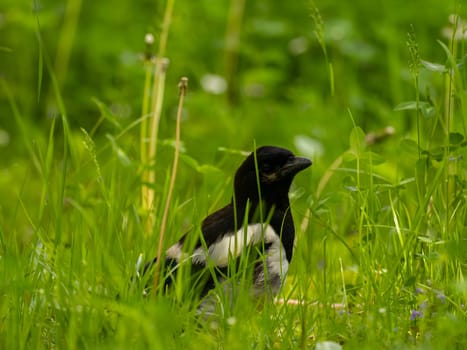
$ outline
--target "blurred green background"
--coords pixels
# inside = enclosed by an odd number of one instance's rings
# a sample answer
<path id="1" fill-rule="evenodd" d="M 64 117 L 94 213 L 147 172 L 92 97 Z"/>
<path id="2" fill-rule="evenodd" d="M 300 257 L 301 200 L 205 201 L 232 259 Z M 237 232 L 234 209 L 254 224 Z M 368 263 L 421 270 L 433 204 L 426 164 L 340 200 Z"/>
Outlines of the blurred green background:
<path id="1" fill-rule="evenodd" d="M 347 146 L 347 135 L 352 124 L 348 112 L 350 108 L 357 124 L 369 132 L 392 124 L 400 134 L 410 132 L 413 124 L 409 117 L 393 111 L 394 106 L 414 96 L 413 86 L 408 68 L 407 34 L 413 26 L 422 57 L 430 61 L 444 61 L 445 57 L 436 40 L 445 40 L 441 30 L 448 25 L 448 15 L 456 10 L 455 2 L 441 3 L 437 1 L 358 1 L 350 2 L 332 1 L 316 2 L 324 22 L 328 58 L 333 67 L 335 91 L 331 96 L 329 71 L 319 44 L 315 37 L 310 3 L 306 1 L 283 2 L 267 1 L 246 1 L 239 23 L 240 46 L 233 66 L 227 62 L 226 37 L 230 1 L 176 1 L 169 36 L 167 53 L 170 63 L 167 75 L 167 89 L 162 126 L 162 137 L 172 137 L 177 94 L 176 86 L 180 76 L 187 76 L 191 81 L 183 128 L 183 139 L 190 154 L 207 161 L 219 146 L 250 149 L 254 138 L 258 144 L 271 143 L 292 147 L 298 135 L 315 139 L 322 144 L 327 159 L 331 159 Z M 144 72 L 141 56 L 145 49 L 144 34 L 153 33 L 158 38 L 164 7 L 161 1 L 119 1 L 112 3 L 75 0 L 66 1 L 37 1 L 33 2 L 5 0 L 0 7 L 1 72 L 28 127 L 44 130 L 58 112 L 54 106 L 49 75 L 41 64 L 41 49 L 54 67 L 72 128 L 92 129 L 101 113 L 92 99 L 97 99 L 106 105 L 122 125 L 128 124 L 140 117 Z M 9 137 L 9 142 L 2 141 L 3 162 L 21 157 L 22 142 L 6 96 L 1 93 L 1 128 Z M 222 84 L 229 75 L 233 75 L 230 98 L 224 93 Z M 44 44 L 42 49 L 38 42 L 39 32 Z"/>
<path id="2" fill-rule="evenodd" d="M 401 1 L 306 2 L 201 0 L 197 1 L 176 1 L 169 31 L 166 55 L 170 59 L 159 137 L 162 144 L 169 144 L 174 137 L 176 106 L 178 98 L 177 83 L 181 76 L 189 77 L 189 89 L 182 122 L 182 139 L 186 153 L 199 162 L 218 165 L 228 174 L 237 166 L 238 160 L 222 165 L 223 155 L 219 148 L 251 150 L 254 143 L 280 145 L 312 157 L 314 162 L 312 184 L 313 188 L 334 159 L 348 149 L 348 137 L 354 122 L 367 133 L 378 132 L 391 125 L 397 135 L 375 148 L 387 161 L 386 176 L 395 177 L 392 162 L 400 159 L 399 143 L 402 138 L 416 136 L 416 113 L 412 111 L 394 111 L 398 104 L 416 99 L 414 85 L 409 68 L 408 32 L 414 36 L 423 60 L 444 64 L 446 56 L 437 40 L 448 42 L 449 13 L 463 13 L 459 2 Z M 10 229 L 18 225 L 30 226 L 23 219 L 17 219 L 18 199 L 28 208 L 39 201 L 41 180 L 32 161 L 46 144 L 51 124 L 65 112 L 78 145 L 82 143 L 81 127 L 91 133 L 98 149 L 124 130 L 119 142 L 129 159 L 138 162 L 139 138 L 138 124 L 126 129 L 141 117 L 145 68 L 143 57 L 146 50 L 144 38 L 148 32 L 155 36 L 154 54 L 160 37 L 165 1 L 139 1 L 94 2 L 77 0 L 63 1 L 28 1 L 4 0 L 0 6 L 0 71 L 2 82 L 0 97 L 0 199 L 0 215 Z M 442 106 L 444 95 L 442 74 L 421 70 L 419 80 L 421 94 L 435 106 Z M 313 8 L 318 8 L 324 27 L 325 56 L 316 35 L 319 26 Z M 54 132 L 55 143 L 60 144 L 63 134 L 57 126 Z M 171 147 L 161 147 L 159 157 L 171 156 Z M 240 41 L 238 47 L 231 50 L 227 44 L 232 37 Z M 105 164 L 109 158 L 105 152 L 99 152 L 99 161 Z M 53 90 L 51 70 L 57 82 L 57 91 Z M 427 130 L 436 123 L 426 118 Z M 161 173 L 170 163 L 162 162 Z M 64 100 L 62 110 L 57 94 Z M 54 156 L 60 160 L 60 147 Z M 188 166 L 180 172 L 193 172 Z M 106 116 L 104 122 L 97 122 L 102 115 Z"/>
<path id="3" fill-rule="evenodd" d="M 415 90 L 409 62 L 408 35 L 415 41 L 422 59 L 444 65 L 446 54 L 436 40 L 449 43 L 450 12 L 462 13 L 463 9 L 458 2 L 414 1 L 297 2 L 202 0 L 175 2 L 169 33 L 166 54 L 170 60 L 159 137 L 161 159 L 171 159 L 175 120 L 178 97 L 177 84 L 181 76 L 189 77 L 189 90 L 185 105 L 182 124 L 184 152 L 201 164 L 214 164 L 229 174 L 234 170 L 239 160 L 221 165 L 224 153 L 219 148 L 251 150 L 254 143 L 280 145 L 314 158 L 312 189 L 333 161 L 349 147 L 348 137 L 354 123 L 368 133 L 379 133 L 389 125 L 396 134 L 374 148 L 386 160 L 385 175 L 397 181 L 403 167 L 399 145 L 402 138 L 417 138 L 415 110 L 394 110 L 397 105 L 415 99 Z M 10 229 L 21 223 L 28 227 L 27 220 L 17 218 L 18 200 L 29 208 L 39 201 L 41 178 L 33 161 L 41 158 L 39 150 L 45 148 L 51 124 L 65 112 L 77 145 L 83 144 L 81 127 L 91 134 L 98 150 L 109 143 L 108 139 L 120 134 L 119 145 L 130 162 L 139 160 L 139 121 L 142 107 L 145 67 L 143 58 L 147 49 L 143 39 L 148 32 L 155 36 L 154 53 L 160 37 L 165 1 L 139 1 L 95 2 L 76 0 L 64 1 L 23 1 L 3 0 L 0 9 L 0 70 L 2 85 L 0 97 L 0 144 L 1 158 L 0 215 Z M 421 69 L 419 75 L 420 100 L 427 100 L 434 111 L 443 112 L 444 78 L 439 72 Z M 437 118 L 423 118 L 422 131 L 436 129 Z M 61 143 L 63 134 L 57 126 L 53 134 L 56 145 Z M 108 153 L 98 152 L 99 161 L 105 164 L 110 159 Z M 185 167 L 186 181 L 179 179 L 181 185 L 191 179 L 192 168 Z M 436 132 L 429 132 L 424 140 L 432 145 Z M 203 181 L 208 189 L 217 177 Z M 171 163 L 161 162 L 161 174 Z M 323 46 L 316 38 L 323 29 Z M 231 47 L 232 38 L 238 41 L 238 47 Z M 52 76 L 57 82 L 57 90 L 53 89 Z M 60 147 L 53 156 L 60 160 Z M 402 168 L 396 172 L 394 162 Z"/>

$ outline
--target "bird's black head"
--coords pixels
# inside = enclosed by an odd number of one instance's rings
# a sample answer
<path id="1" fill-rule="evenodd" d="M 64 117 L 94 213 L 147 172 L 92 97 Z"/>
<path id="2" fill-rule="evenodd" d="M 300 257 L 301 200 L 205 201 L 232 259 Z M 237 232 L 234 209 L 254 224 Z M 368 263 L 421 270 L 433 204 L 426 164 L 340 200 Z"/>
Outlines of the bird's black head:
<path id="1" fill-rule="evenodd" d="M 309 159 L 295 156 L 290 150 L 272 146 L 263 146 L 252 152 L 240 166 L 235 175 L 235 181 L 234 185 L 235 199 L 239 204 L 245 203 L 248 199 L 254 203 L 257 203 L 260 197 L 271 205 L 281 206 L 289 204 L 288 197 L 288 193 L 292 180 L 297 173 L 309 167 L 312 163 Z M 258 191 L 258 181 L 260 186 Z"/>

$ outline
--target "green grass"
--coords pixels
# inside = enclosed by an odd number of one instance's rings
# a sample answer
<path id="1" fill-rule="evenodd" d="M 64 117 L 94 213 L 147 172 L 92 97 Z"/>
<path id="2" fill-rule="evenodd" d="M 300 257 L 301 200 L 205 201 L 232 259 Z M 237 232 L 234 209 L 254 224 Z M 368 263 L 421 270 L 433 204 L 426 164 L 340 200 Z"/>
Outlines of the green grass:
<path id="1" fill-rule="evenodd" d="M 163 88 L 164 98 L 157 138 L 157 162 L 153 168 L 140 155 L 148 125 L 144 116 L 154 112 L 156 93 L 151 90 L 152 70 L 133 57 L 144 47 L 143 36 L 156 16 L 156 39 L 163 21 L 164 7 L 154 9 L 121 0 L 114 9 L 72 0 L 64 14 L 48 3 L 35 14 L 13 2 L 5 4 L 5 22 L 0 50 L 6 69 L 0 80 L 1 129 L 11 136 L 0 161 L 0 349 L 130 348 L 187 349 L 313 348 L 326 341 L 342 344 L 345 349 L 406 348 L 429 349 L 462 349 L 467 347 L 467 253 L 467 123 L 464 42 L 451 33 L 440 35 L 441 27 L 464 27 L 462 19 L 447 22 L 449 11 L 465 17 L 461 4 L 406 4 L 403 13 L 396 4 L 372 5 L 364 1 L 347 4 L 284 5 L 266 2 L 262 6 L 240 1 L 227 12 L 227 2 L 214 7 L 209 1 L 175 3 L 163 50 L 171 61 Z M 314 158 L 313 166 L 297 176 L 290 195 L 297 231 L 297 245 L 285 287 L 276 303 L 250 300 L 241 289 L 235 303 L 221 302 L 222 315 L 214 320 L 199 319 L 192 305 L 194 296 L 182 280 L 173 294 L 142 296 L 144 283 L 131 283 L 140 263 L 155 257 L 172 175 L 178 78 L 186 74 L 191 78 L 181 121 L 181 150 L 174 189 L 167 213 L 164 243 L 167 247 L 190 229 L 196 232 L 203 217 L 230 201 L 233 173 L 243 159 L 242 151 L 251 151 L 255 144 L 279 144 Z M 231 80 L 230 92 L 213 96 L 201 86 L 202 75 L 215 72 Z M 148 168 L 154 171 L 155 183 L 146 184 L 154 191 L 153 225 L 148 226 L 148 206 L 140 199 Z M 104 18 L 124 22 L 122 13 L 141 17 L 118 35 L 110 35 L 108 26 L 93 24 Z M 240 39 L 242 45 L 218 54 L 228 34 Z M 293 38 L 303 45 L 303 55 L 284 50 Z M 197 33 L 193 38 L 194 20 L 206 16 Z"/>

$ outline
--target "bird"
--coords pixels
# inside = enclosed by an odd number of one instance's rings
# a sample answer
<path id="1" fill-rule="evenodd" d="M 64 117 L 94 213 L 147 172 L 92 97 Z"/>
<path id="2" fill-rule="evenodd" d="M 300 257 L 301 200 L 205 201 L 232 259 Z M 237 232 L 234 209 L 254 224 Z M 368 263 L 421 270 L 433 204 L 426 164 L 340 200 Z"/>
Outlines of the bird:
<path id="1" fill-rule="evenodd" d="M 242 276 L 239 271 L 246 268 L 249 272 L 247 281 L 251 294 L 255 297 L 261 297 L 266 295 L 275 296 L 279 293 L 287 275 L 288 268 L 293 256 L 295 233 L 294 223 L 290 207 L 289 190 L 296 174 L 313 165 L 310 159 L 294 155 L 289 149 L 273 146 L 261 146 L 249 154 L 235 172 L 232 199 L 227 205 L 209 215 L 202 221 L 197 235 L 191 231 L 166 250 L 161 274 L 166 291 L 177 282 L 177 274 L 182 266 L 188 266 L 191 286 L 199 295 L 201 299 L 205 297 L 219 285 L 225 286 L 227 281 L 233 283 Z M 157 257 L 145 265 L 143 274 L 149 271 L 157 262 Z"/>

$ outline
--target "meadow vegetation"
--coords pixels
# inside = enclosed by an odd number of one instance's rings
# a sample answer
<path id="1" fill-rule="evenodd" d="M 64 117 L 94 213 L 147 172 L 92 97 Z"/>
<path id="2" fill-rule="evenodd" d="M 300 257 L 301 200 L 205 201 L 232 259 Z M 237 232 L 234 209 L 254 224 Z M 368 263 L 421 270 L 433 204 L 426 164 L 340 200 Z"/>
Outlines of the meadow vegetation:
<path id="1" fill-rule="evenodd" d="M 0 349 L 58 348 L 247 349 L 345 348 L 458 349 L 467 348 L 467 185 L 467 95 L 466 50 L 467 12 L 461 1 L 374 2 L 362 0 L 347 2 L 208 0 L 127 1 L 32 1 L 2 0 L 0 14 Z M 313 159 L 313 167 L 297 176 L 290 194 L 297 231 L 295 254 L 284 289 L 276 302 L 259 305 L 241 293 L 235 304 L 223 304 L 222 316 L 214 322 L 199 320 L 191 304 L 192 293 L 183 284 L 171 294 L 154 293 L 143 297 L 144 282 L 133 279 L 141 265 L 190 230 L 196 232 L 202 219 L 231 200 L 233 173 L 248 151 L 265 144 L 285 147 Z M 186 94 L 177 87 L 182 76 L 189 78 Z"/>

